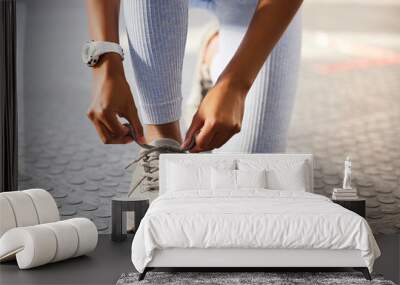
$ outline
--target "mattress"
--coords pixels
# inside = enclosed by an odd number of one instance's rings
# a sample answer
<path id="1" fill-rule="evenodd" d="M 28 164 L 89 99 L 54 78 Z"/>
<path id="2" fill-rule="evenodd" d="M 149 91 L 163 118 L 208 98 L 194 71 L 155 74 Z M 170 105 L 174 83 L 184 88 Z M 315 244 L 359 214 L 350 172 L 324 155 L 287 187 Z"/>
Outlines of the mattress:
<path id="1" fill-rule="evenodd" d="M 132 244 L 132 261 L 136 269 L 141 273 L 153 258 L 155 250 L 175 248 L 191 248 L 206 249 L 216 248 L 277 249 L 308 249 L 359 250 L 366 266 L 372 271 L 374 260 L 381 254 L 367 222 L 360 216 L 334 203 L 324 196 L 305 192 L 256 189 L 248 189 L 229 193 L 225 192 L 218 196 L 199 195 L 198 191 L 171 192 L 163 194 L 154 201 L 139 226 Z"/>

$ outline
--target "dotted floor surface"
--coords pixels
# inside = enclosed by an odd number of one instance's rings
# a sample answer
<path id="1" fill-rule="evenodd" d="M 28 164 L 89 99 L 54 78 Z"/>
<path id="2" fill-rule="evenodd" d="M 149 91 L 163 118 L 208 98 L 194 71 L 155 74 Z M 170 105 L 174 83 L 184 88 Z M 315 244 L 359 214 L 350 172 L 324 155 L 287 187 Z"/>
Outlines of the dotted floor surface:
<path id="1" fill-rule="evenodd" d="M 314 188 L 316 193 L 330 196 L 333 187 L 339 187 L 342 180 L 343 161 L 348 154 L 352 157 L 354 182 L 361 197 L 367 199 L 367 219 L 375 233 L 389 233 L 400 231 L 400 70 L 400 34 L 396 34 L 400 29 L 389 17 L 379 20 L 385 21 L 387 33 L 379 32 L 353 31 L 341 27 L 342 23 L 327 23 L 325 28 L 316 18 L 333 13 L 342 14 L 345 20 L 352 21 L 343 11 L 347 11 L 349 6 L 343 7 L 333 1 L 323 4 L 313 1 L 304 8 L 303 56 L 297 101 L 293 115 L 288 152 L 310 152 L 315 155 Z M 92 218 L 101 234 L 110 232 L 111 198 L 126 194 L 129 188 L 130 173 L 123 168 L 136 156 L 138 148 L 134 145 L 124 146 L 102 145 L 85 115 L 90 99 L 90 71 L 79 63 L 80 44 L 88 38 L 86 32 L 71 27 L 71 14 L 78 27 L 86 27 L 86 21 L 81 1 L 56 1 L 40 0 L 40 6 L 24 1 L 19 1 L 19 77 L 23 83 L 19 85 L 19 118 L 20 132 L 19 189 L 43 188 L 49 191 L 56 200 L 63 219 L 79 216 Z M 189 91 L 195 59 L 194 54 L 188 54 L 184 66 L 184 95 Z M 372 5 L 369 12 L 379 15 L 390 9 L 400 9 L 382 5 L 378 10 Z M 196 18 L 191 20 L 191 38 L 195 38 L 199 22 Z M 59 58 L 61 49 L 64 55 Z M 40 17 L 45 11 L 47 16 Z"/>

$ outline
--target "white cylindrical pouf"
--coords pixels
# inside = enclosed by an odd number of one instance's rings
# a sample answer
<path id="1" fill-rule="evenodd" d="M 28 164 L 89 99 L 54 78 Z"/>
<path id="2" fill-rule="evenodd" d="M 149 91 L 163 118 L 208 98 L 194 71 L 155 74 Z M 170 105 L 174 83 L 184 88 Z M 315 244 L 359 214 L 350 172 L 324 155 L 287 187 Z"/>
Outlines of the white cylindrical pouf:
<path id="1" fill-rule="evenodd" d="M 56 203 L 54 199 L 50 194 L 50 193 L 45 190 L 41 189 L 30 189 L 22 191 L 30 196 L 34 204 L 39 220 L 39 224 L 49 223 L 59 221 L 60 218 L 58 209 Z"/>
<path id="2" fill-rule="evenodd" d="M 79 241 L 79 245 L 74 257 L 85 254 L 95 249 L 97 245 L 98 238 L 98 234 L 97 229 L 93 222 L 88 219 L 84 218 L 75 218 L 63 221 L 69 223 L 74 226 L 78 233 Z"/>
<path id="3" fill-rule="evenodd" d="M 55 262 L 85 254 L 95 249 L 98 239 L 98 235 L 96 227 L 93 222 L 85 218 L 76 218 L 74 219 L 26 227 L 19 227 L 8 230 L 0 239 L 0 261 L 4 261 L 16 258 L 20 269 L 26 269 L 39 266 L 48 263 Z"/>
<path id="4" fill-rule="evenodd" d="M 13 255 L 15 255 L 20 269 L 26 269 L 39 266 L 51 262 L 56 253 L 57 245 L 56 237 L 53 231 L 50 229 L 41 225 L 35 225 L 37 226 L 21 227 L 15 228 L 8 231 L 4 234 L 0 240 L 0 260 L 7 259 Z"/>
<path id="5" fill-rule="evenodd" d="M 52 230 L 56 236 L 57 246 L 57 250 L 56 254 L 51 262 L 55 262 L 69 258 L 73 256 L 76 252 L 78 248 L 79 239 L 78 234 L 75 229 L 71 224 L 64 221 L 61 221 L 52 223 L 44 224 L 42 225 Z"/>
<path id="6" fill-rule="evenodd" d="M 0 193 L 0 237 L 8 230 L 17 227 L 16 222 L 13 210 L 8 199 L 3 196 Z"/>
<path id="7" fill-rule="evenodd" d="M 38 216 L 34 205 L 32 200 L 29 195 L 21 191 L 15 191 L 11 192 L 4 192 L 0 194 L 9 201 L 14 213 L 17 227 L 22 227 L 35 225 L 39 223 Z"/>

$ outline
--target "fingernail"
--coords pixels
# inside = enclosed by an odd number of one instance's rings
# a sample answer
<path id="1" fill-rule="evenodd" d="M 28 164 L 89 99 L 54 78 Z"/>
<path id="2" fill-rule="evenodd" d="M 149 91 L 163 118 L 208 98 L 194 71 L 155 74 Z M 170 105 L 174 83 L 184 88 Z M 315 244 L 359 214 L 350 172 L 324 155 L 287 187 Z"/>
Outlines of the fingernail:
<path id="1" fill-rule="evenodd" d="M 187 148 L 188 143 L 188 139 L 185 139 L 183 143 L 181 144 L 181 148 L 185 149 L 186 146 Z"/>
<path id="2" fill-rule="evenodd" d="M 185 146 L 183 147 L 182 148 L 187 151 L 190 150 L 191 150 L 195 147 L 196 143 L 195 144 L 195 139 L 193 136 L 192 140 L 189 140 L 189 138 L 186 142 L 185 140 Z"/>

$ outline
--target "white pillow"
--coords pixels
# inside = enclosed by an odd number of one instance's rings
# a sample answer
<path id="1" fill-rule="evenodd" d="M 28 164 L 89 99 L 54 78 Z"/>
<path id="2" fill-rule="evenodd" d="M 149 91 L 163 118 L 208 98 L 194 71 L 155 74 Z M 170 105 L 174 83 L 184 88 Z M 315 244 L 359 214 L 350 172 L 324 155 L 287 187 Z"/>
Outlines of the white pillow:
<path id="1" fill-rule="evenodd" d="M 211 190 L 211 168 L 224 169 L 234 169 L 235 165 L 235 161 L 231 160 L 223 160 L 215 162 L 212 164 L 208 164 L 204 162 L 199 161 L 193 162 L 189 160 L 182 160 L 179 162 L 168 162 L 166 166 L 167 167 L 166 188 L 167 192 L 172 191 L 199 190 Z"/>
<path id="2" fill-rule="evenodd" d="M 309 188 L 309 169 L 306 164 L 307 162 L 303 160 L 273 159 L 238 159 L 238 170 L 256 170 L 267 169 L 267 189 L 278 190 L 305 191 Z"/>
<path id="3" fill-rule="evenodd" d="M 267 188 L 267 171 L 264 169 L 260 170 L 235 170 L 236 176 L 237 189 L 244 188 Z"/>
<path id="4" fill-rule="evenodd" d="M 225 169 L 220 169 L 212 168 L 211 173 L 211 189 L 214 190 L 226 190 L 230 191 L 236 189 L 236 172 L 235 170 Z"/>
<path id="5" fill-rule="evenodd" d="M 218 169 L 212 168 L 211 173 L 211 186 L 212 190 L 229 190 L 227 191 L 238 190 L 244 188 L 267 188 L 267 180 L 266 173 L 265 169 L 259 170 L 253 170 L 249 171 L 245 170 L 240 170 Z"/>
<path id="6" fill-rule="evenodd" d="M 187 166 L 179 164 L 174 163 L 170 163 L 168 168 L 167 189 L 170 191 L 183 191 L 193 189 L 205 189 L 209 188 L 209 182 L 205 178 L 210 175 L 206 172 L 210 172 L 211 167 Z"/>

